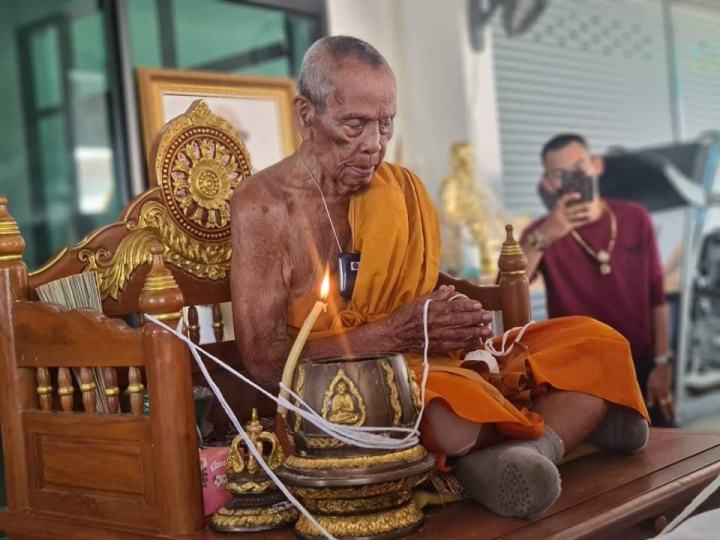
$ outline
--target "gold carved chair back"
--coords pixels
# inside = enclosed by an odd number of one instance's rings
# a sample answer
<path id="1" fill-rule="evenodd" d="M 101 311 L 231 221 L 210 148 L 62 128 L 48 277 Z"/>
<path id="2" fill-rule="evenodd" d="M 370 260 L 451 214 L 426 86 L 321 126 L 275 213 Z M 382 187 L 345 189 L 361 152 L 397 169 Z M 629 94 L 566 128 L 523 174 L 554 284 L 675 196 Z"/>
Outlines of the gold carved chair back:
<path id="1" fill-rule="evenodd" d="M 137 301 L 152 259 L 150 245 L 158 239 L 165 248 L 164 259 L 183 293 L 186 305 L 213 304 L 229 301 L 229 273 L 232 249 L 230 235 L 230 201 L 235 188 L 251 174 L 250 157 L 239 133 L 226 121 L 213 113 L 204 101 L 198 99 L 181 115 L 167 123 L 158 135 L 152 152 L 150 174 L 156 185 L 130 203 L 117 222 L 93 232 L 77 245 L 63 250 L 45 265 L 29 275 L 31 288 L 64 276 L 85 271 L 95 271 L 98 276 L 104 310 L 107 315 L 122 315 L 138 311 Z"/>

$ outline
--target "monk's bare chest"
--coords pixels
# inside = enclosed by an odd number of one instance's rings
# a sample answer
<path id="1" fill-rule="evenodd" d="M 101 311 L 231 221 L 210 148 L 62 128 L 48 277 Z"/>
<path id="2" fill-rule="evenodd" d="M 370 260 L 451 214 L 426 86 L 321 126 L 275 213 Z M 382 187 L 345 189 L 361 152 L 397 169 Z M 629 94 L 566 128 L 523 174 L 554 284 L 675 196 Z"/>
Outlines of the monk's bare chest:
<path id="1" fill-rule="evenodd" d="M 349 201 L 329 200 L 327 212 L 318 194 L 317 200 L 311 197 L 292 200 L 288 206 L 288 259 L 291 277 L 291 296 L 300 296 L 308 292 L 321 277 L 326 267 L 332 272 L 337 271 L 337 262 L 339 254 L 338 243 L 333 232 L 333 225 L 343 251 L 351 245 L 351 229 L 348 218 Z"/>

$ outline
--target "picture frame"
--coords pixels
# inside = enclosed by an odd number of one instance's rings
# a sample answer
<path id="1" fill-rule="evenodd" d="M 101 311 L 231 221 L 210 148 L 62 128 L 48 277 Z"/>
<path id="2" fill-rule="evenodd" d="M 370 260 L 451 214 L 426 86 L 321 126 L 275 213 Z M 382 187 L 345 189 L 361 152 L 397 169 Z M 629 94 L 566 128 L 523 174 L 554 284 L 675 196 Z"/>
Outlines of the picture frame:
<path id="1" fill-rule="evenodd" d="M 261 170 L 279 161 L 293 152 L 301 142 L 293 121 L 292 102 L 297 92 L 294 79 L 286 78 L 218 73 L 176 69 L 138 68 L 137 73 L 137 82 L 141 121 L 141 129 L 146 160 L 149 156 L 155 136 L 169 120 L 185 112 L 192 102 L 201 98 L 206 102 L 213 112 L 228 121 L 240 134 L 248 149 L 254 171 Z"/>

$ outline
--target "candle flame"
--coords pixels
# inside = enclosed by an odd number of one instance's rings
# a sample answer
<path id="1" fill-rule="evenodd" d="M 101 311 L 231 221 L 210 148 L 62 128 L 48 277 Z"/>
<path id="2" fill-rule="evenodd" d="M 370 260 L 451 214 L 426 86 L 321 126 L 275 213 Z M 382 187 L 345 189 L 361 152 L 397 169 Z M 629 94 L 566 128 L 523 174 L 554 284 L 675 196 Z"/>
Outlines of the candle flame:
<path id="1" fill-rule="evenodd" d="M 330 281 L 329 270 L 326 269 L 326 271 L 322 282 L 321 289 L 321 297 L 323 301 L 326 300 L 329 292 Z"/>

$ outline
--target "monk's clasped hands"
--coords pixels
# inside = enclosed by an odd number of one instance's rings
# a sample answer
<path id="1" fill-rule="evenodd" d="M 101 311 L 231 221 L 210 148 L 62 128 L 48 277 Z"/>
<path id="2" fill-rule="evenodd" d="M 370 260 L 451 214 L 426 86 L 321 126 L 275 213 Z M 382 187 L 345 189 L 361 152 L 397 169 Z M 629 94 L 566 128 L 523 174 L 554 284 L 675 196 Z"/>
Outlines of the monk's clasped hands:
<path id="1" fill-rule="evenodd" d="M 432 293 L 417 299 L 387 319 L 389 336 L 398 352 L 422 353 L 425 341 L 424 328 L 424 305 L 428 299 L 432 300 L 428 308 L 428 323 L 429 353 L 434 354 L 446 354 L 459 351 L 476 349 L 481 347 L 486 339 L 492 336 L 491 322 L 492 318 L 491 314 L 483 309 L 481 303 L 458 294 L 452 285 L 448 286 L 443 285 Z"/>

